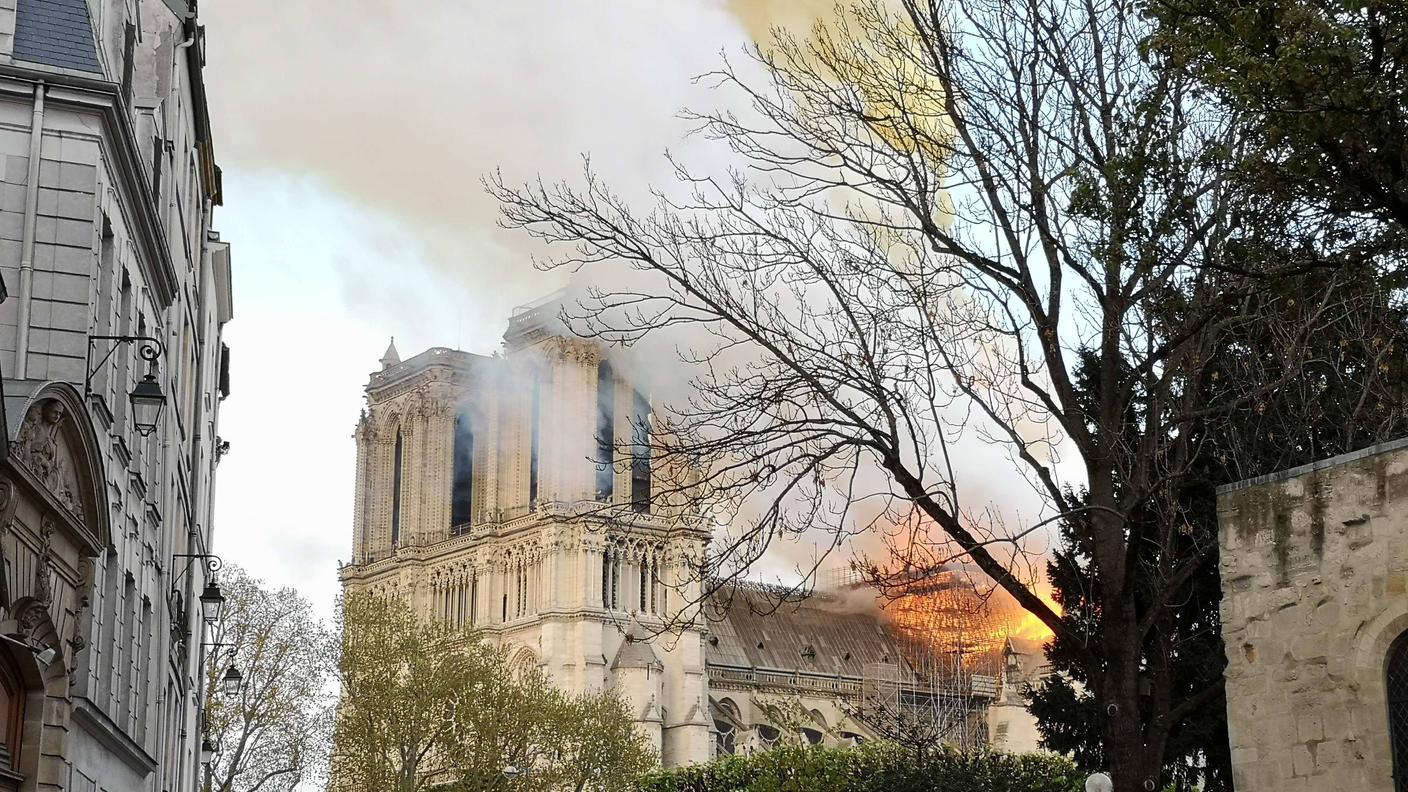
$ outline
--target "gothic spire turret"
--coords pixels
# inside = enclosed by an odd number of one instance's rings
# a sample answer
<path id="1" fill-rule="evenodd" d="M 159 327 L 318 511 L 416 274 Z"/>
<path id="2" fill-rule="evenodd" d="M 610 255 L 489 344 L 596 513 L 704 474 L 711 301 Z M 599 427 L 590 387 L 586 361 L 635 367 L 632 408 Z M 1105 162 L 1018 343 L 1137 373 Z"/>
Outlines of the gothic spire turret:
<path id="1" fill-rule="evenodd" d="M 388 347 L 380 360 L 383 371 L 402 362 L 396 349 L 393 336 Z"/>

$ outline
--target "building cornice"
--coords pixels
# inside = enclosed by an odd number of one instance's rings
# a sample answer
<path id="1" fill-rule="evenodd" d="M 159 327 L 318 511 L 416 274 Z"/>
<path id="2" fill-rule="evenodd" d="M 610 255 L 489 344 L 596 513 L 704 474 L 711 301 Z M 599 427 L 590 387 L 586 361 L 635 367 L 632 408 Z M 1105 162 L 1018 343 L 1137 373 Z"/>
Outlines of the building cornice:
<path id="1" fill-rule="evenodd" d="M 36 82 L 49 86 L 45 101 L 51 107 L 59 106 L 97 115 L 102 119 L 108 151 L 120 186 L 128 199 L 124 204 L 135 208 L 133 220 L 135 241 L 142 252 L 153 297 L 160 308 L 165 309 L 175 299 L 177 279 L 175 267 L 158 216 L 155 197 L 145 177 L 135 133 L 128 113 L 123 110 L 120 87 L 117 83 L 57 70 L 49 70 L 13 64 L 0 64 L 0 95 L 17 100 L 30 101 Z"/>
<path id="2" fill-rule="evenodd" d="M 111 750 L 120 759 L 134 771 L 144 776 L 152 774 L 157 766 L 157 762 L 145 750 L 122 731 L 111 719 L 86 697 L 77 697 L 73 700 L 72 713 L 74 722 L 81 728 Z"/>

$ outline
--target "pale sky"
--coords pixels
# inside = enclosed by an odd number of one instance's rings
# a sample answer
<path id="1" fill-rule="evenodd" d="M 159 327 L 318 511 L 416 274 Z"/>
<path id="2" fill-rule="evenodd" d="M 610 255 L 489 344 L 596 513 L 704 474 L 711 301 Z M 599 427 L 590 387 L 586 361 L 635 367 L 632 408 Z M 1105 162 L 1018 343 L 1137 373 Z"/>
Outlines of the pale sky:
<path id="1" fill-rule="evenodd" d="M 720 155 L 675 116 L 682 107 L 714 107 L 727 100 L 691 80 L 719 64 L 721 49 L 737 58 L 751 31 L 810 6 L 830 8 L 830 0 L 425 0 L 412 4 L 390 0 L 205 0 L 201 9 L 208 36 L 207 78 L 217 159 L 224 172 L 225 206 L 217 211 L 216 227 L 233 246 L 235 318 L 226 331 L 232 351 L 232 393 L 222 408 L 220 435 L 232 444 L 218 474 L 215 551 L 273 584 L 297 587 L 327 616 L 337 593 L 337 561 L 350 557 L 355 449 L 351 438 L 368 377 L 393 334 L 403 358 L 435 345 L 488 354 L 496 349 L 511 308 L 551 291 L 558 283 L 531 268 L 529 240 L 496 228 L 497 208 L 480 187 L 480 177 L 499 167 L 509 181 L 573 178 L 584 154 L 619 187 L 633 191 L 668 180 L 665 149 L 696 162 Z M 1012 469 L 995 452 L 989 463 L 1011 477 Z"/>
<path id="2" fill-rule="evenodd" d="M 336 562 L 350 557 L 355 425 L 367 379 L 393 334 L 403 357 L 440 344 L 488 354 L 497 347 L 510 309 L 556 288 L 551 277 L 531 270 L 528 240 L 496 229 L 496 207 L 480 188 L 480 177 L 498 167 L 512 180 L 572 177 L 584 153 L 620 183 L 641 185 L 666 178 L 662 153 L 699 148 L 674 115 L 683 107 L 713 100 L 690 78 L 718 64 L 719 50 L 740 48 L 747 36 L 722 3 L 710 0 L 539 0 L 512 2 L 430 0 L 412 4 L 384 0 L 206 0 L 201 9 L 208 36 L 207 80 L 217 157 L 224 173 L 225 205 L 216 212 L 216 227 L 233 246 L 235 318 L 226 329 L 232 352 L 232 393 L 222 408 L 220 434 L 233 445 L 219 468 L 216 505 L 216 552 L 274 584 L 296 586 L 326 615 L 337 593 Z"/>

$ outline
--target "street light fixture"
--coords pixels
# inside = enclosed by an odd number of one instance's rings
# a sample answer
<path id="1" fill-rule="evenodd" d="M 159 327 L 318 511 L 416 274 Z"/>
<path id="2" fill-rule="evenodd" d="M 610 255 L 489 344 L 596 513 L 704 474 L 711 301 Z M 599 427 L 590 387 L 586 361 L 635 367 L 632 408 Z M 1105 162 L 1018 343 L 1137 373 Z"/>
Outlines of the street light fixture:
<path id="1" fill-rule="evenodd" d="M 242 675 L 234 664 L 231 665 L 221 679 L 221 687 L 222 693 L 228 697 L 233 697 L 238 696 L 242 685 Z"/>
<path id="2" fill-rule="evenodd" d="M 141 435 L 147 436 L 153 433 L 159 425 L 161 415 L 167 399 L 155 376 L 155 364 L 166 350 L 160 339 L 146 336 L 107 335 L 88 336 L 87 366 L 84 387 L 85 399 L 92 395 L 92 378 L 111 357 L 120 344 L 137 343 L 139 357 L 151 364 L 151 369 L 134 388 L 129 395 L 132 411 L 133 425 Z M 95 344 L 101 341 L 114 342 L 107 352 L 94 365 L 93 360 Z"/>
<path id="3" fill-rule="evenodd" d="M 201 605 L 203 619 L 207 622 L 211 623 L 219 621 L 225 609 L 226 602 L 213 573 L 199 597 Z"/>
<path id="4" fill-rule="evenodd" d="M 134 426 L 142 436 L 149 436 L 159 427 L 160 417 L 167 399 L 153 373 L 149 372 L 134 388 L 130 395 Z"/>
<path id="5" fill-rule="evenodd" d="M 200 760 L 202 764 L 209 765 L 213 760 L 217 747 L 213 742 L 209 734 L 204 735 L 200 749 Z"/>

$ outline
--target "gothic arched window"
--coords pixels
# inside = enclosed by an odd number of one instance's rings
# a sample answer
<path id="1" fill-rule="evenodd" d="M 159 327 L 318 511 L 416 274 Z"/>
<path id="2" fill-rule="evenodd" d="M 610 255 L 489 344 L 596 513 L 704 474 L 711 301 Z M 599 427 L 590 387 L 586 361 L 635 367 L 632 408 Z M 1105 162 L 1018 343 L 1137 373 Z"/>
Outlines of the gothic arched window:
<path id="1" fill-rule="evenodd" d="M 393 549 L 399 545 L 400 531 L 402 495 L 403 441 L 402 433 L 398 427 L 394 449 L 393 476 L 393 498 L 391 520 L 391 542 Z"/>
<path id="2" fill-rule="evenodd" d="M 453 448 L 452 491 L 450 530 L 451 535 L 459 535 L 465 533 L 471 525 L 474 439 L 470 416 L 462 413 L 456 417 Z"/>
<path id="3" fill-rule="evenodd" d="M 633 455 L 631 469 L 631 502 L 634 512 L 649 513 L 652 482 L 650 435 L 651 409 L 649 399 L 639 391 L 633 393 Z"/>
<path id="4" fill-rule="evenodd" d="M 1389 653 L 1386 678 L 1388 712 L 1396 792 L 1408 792 L 1408 632 L 1395 641 Z"/>
<path id="5" fill-rule="evenodd" d="M 602 502 L 610 502 L 614 494 L 614 458 L 615 436 L 614 418 L 615 404 L 615 379 L 609 361 L 602 361 L 598 367 L 597 386 L 597 408 L 595 466 L 596 475 L 595 486 L 595 500 Z"/>
<path id="6" fill-rule="evenodd" d="M 541 377 L 535 374 L 532 381 L 531 390 L 529 484 L 529 510 L 536 510 L 539 494 L 539 475 L 541 432 Z"/>

